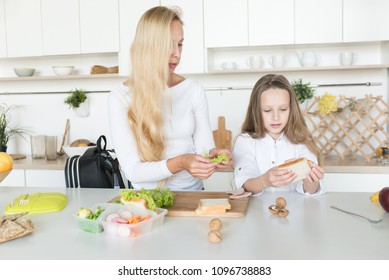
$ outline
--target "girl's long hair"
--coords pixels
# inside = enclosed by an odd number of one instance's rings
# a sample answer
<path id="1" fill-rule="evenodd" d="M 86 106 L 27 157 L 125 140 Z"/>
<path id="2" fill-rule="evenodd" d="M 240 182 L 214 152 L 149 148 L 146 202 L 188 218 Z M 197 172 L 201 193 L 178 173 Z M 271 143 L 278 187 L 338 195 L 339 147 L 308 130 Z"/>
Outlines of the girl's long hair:
<path id="1" fill-rule="evenodd" d="M 259 139 L 265 137 L 266 132 L 261 112 L 261 96 L 264 91 L 273 88 L 277 88 L 287 90 L 290 96 L 290 113 L 288 121 L 283 131 L 286 138 L 294 144 L 305 144 L 312 153 L 315 154 L 320 165 L 322 164 L 322 158 L 321 153 L 308 129 L 303 115 L 300 109 L 295 92 L 294 92 L 293 88 L 287 79 L 282 75 L 268 74 L 259 79 L 255 85 L 252 91 L 246 116 L 242 126 L 241 133 L 248 133 L 252 138 Z"/>
<path id="2" fill-rule="evenodd" d="M 143 161 L 157 161 L 162 159 L 164 155 L 165 145 L 163 129 L 163 124 L 162 107 L 164 95 L 168 88 L 167 84 L 169 76 L 169 59 L 171 55 L 173 46 L 172 42 L 171 25 L 174 20 L 182 22 L 180 18 L 180 13 L 178 9 L 171 9 L 162 6 L 158 6 L 150 9 L 143 14 L 138 24 L 135 36 L 130 50 L 132 70 L 128 80 L 128 85 L 132 93 L 132 103 L 128 112 L 128 117 L 133 133 L 135 137 L 139 155 Z"/>

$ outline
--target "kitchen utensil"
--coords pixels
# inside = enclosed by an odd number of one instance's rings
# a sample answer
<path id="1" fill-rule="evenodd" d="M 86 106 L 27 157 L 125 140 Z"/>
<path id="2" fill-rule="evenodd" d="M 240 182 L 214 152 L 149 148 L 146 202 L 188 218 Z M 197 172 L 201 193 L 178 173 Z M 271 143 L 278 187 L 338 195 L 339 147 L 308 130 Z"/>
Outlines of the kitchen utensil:
<path id="1" fill-rule="evenodd" d="M 231 151 L 232 132 L 230 130 L 226 130 L 225 125 L 225 117 L 223 116 L 219 116 L 218 119 L 218 129 L 213 131 L 213 137 L 215 142 L 216 148 L 221 149 L 230 149 Z"/>
<path id="2" fill-rule="evenodd" d="M 320 56 L 317 54 L 311 51 L 307 51 L 300 54 L 297 53 L 298 58 L 301 65 L 301 66 L 306 67 L 310 67 L 317 66 L 320 60 Z"/>
<path id="3" fill-rule="evenodd" d="M 91 69 L 91 74 L 105 74 L 110 73 L 108 74 L 118 73 L 119 71 L 119 67 L 117 66 L 111 67 L 107 67 L 100 65 L 94 65 Z"/>
<path id="4" fill-rule="evenodd" d="M 62 210 L 67 204 L 67 197 L 65 194 L 54 192 L 48 192 L 46 193 L 42 193 L 24 194 L 15 198 L 10 204 L 8 204 L 5 210 L 5 214 L 23 213 L 26 212 L 33 214 L 36 213 L 43 213 L 56 212 Z M 28 203 L 21 203 L 22 200 L 28 200 Z"/>
<path id="5" fill-rule="evenodd" d="M 237 66 L 236 62 L 232 61 L 227 61 L 229 62 L 224 62 L 220 64 L 220 67 L 224 70 L 233 70 L 237 68 Z"/>
<path id="6" fill-rule="evenodd" d="M 14 68 L 14 71 L 17 76 L 20 77 L 33 76 L 33 75 L 35 71 L 35 69 L 33 68 Z"/>
<path id="7" fill-rule="evenodd" d="M 46 141 L 45 145 L 46 157 L 47 160 L 56 160 L 57 158 L 57 136 L 46 136 Z"/>
<path id="8" fill-rule="evenodd" d="M 262 67 L 262 57 L 260 56 L 251 56 L 247 58 L 246 61 L 247 66 L 248 66 L 252 69 L 257 69 Z"/>
<path id="9" fill-rule="evenodd" d="M 19 205 L 20 206 L 26 206 L 24 205 L 28 204 L 29 200 L 28 201 L 29 194 L 26 194 L 21 200 L 20 198 Z"/>
<path id="10" fill-rule="evenodd" d="M 359 217 L 365 219 L 371 223 L 376 224 L 382 221 L 384 219 L 376 219 L 378 220 L 368 218 L 364 216 L 351 212 L 341 209 L 335 206 L 330 206 L 331 208 L 345 213 Z"/>
<path id="11" fill-rule="evenodd" d="M 61 156 L 65 154 L 63 147 L 64 147 L 66 140 L 67 139 L 70 127 L 70 121 L 71 120 L 67 119 L 65 127 L 64 135 L 63 135 L 60 151 L 58 153 L 59 156 Z"/>
<path id="12" fill-rule="evenodd" d="M 73 71 L 74 70 L 74 66 L 52 66 L 52 69 L 54 73 L 58 76 L 66 76 L 70 75 Z"/>
<path id="13" fill-rule="evenodd" d="M 31 146 L 31 150 L 32 158 L 35 159 L 41 159 L 45 158 L 45 146 L 46 136 L 44 135 L 31 135 L 30 138 Z"/>
<path id="14" fill-rule="evenodd" d="M 343 66 L 347 66 L 351 65 L 355 63 L 358 57 L 358 54 L 351 52 L 342 52 L 340 55 L 340 64 Z"/>
<path id="15" fill-rule="evenodd" d="M 268 61 L 270 65 L 274 67 L 275 68 L 283 68 L 285 64 L 285 57 L 282 55 L 274 55 L 270 57 L 269 57 Z"/>

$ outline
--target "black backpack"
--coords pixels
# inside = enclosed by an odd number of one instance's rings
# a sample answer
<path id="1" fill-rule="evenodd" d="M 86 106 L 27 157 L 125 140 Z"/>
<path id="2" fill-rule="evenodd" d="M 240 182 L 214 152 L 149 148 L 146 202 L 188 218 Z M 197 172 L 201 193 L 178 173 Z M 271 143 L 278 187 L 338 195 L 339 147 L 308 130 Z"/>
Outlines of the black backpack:
<path id="1" fill-rule="evenodd" d="M 71 157 L 66 160 L 65 169 L 65 182 L 67 188 L 126 188 L 120 171 L 118 159 L 116 157 L 114 150 L 106 150 L 106 137 L 103 135 L 98 138 L 96 145 L 87 149 L 84 154 Z"/>

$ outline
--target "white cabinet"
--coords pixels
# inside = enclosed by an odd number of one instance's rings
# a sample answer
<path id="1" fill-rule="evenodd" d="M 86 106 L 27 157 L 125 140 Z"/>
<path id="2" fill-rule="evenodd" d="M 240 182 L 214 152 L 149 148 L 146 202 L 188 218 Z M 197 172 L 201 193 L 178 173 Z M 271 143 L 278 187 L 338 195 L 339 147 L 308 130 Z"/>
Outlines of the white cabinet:
<path id="1" fill-rule="evenodd" d="M 19 187 L 25 187 L 25 177 L 24 170 L 19 170 L 13 169 L 8 175 L 0 184 L 0 186 Z"/>
<path id="2" fill-rule="evenodd" d="M 7 45 L 8 57 L 19 57 L 38 56 L 42 55 L 42 39 L 41 16 L 41 7 L 40 0 L 5 0 L 6 37 Z"/>
<path id="3" fill-rule="evenodd" d="M 3 58 L 7 56 L 6 39 L 5 20 L 5 19 L 4 0 L 0 0 L 0 58 Z"/>
<path id="4" fill-rule="evenodd" d="M 41 0 L 42 10 L 42 22 L 43 44 L 43 55 L 80 54 L 80 33 L 79 0 Z"/>
<path id="5" fill-rule="evenodd" d="M 248 46 L 248 25 L 247 21 L 248 13 L 247 0 L 204 0 L 204 43 L 206 48 L 225 47 Z M 263 16 L 261 14 L 257 16 Z"/>
<path id="6" fill-rule="evenodd" d="M 129 0 L 120 0 L 120 42 L 119 67 L 121 75 L 128 75 L 130 71 L 130 47 L 134 37 L 139 19 L 145 11 L 155 6 L 161 5 L 170 7 L 177 6 L 182 10 L 182 19 L 184 23 L 184 40 L 183 51 L 181 61 L 177 71 L 179 73 L 204 73 L 204 58 L 203 35 L 203 30 L 202 1 L 196 0 L 179 1 L 179 0 Z"/>
<path id="7" fill-rule="evenodd" d="M 128 75 L 130 71 L 130 47 L 132 42 L 135 35 L 137 25 L 140 18 L 146 10 L 152 7 L 159 5 L 159 0 L 119 0 L 120 12 L 120 41 L 119 64 L 119 70 L 121 75 Z"/>
<path id="8" fill-rule="evenodd" d="M 343 37 L 344 42 L 380 41 L 385 41 L 389 40 L 389 1 L 385 0 L 343 0 L 343 26 L 344 30 Z"/>
<path id="9" fill-rule="evenodd" d="M 161 5 L 166 6 L 178 6 L 182 12 L 182 19 L 184 23 L 183 27 L 184 29 L 184 41 L 181 61 L 177 69 L 177 73 L 204 73 L 205 69 L 204 54 L 203 23 L 203 5 L 201 0 L 188 0 L 184 1 L 180 0 L 161 0 Z"/>
<path id="10" fill-rule="evenodd" d="M 248 0 L 249 46 L 279 45 L 292 44 L 294 43 L 294 0 L 275 0 L 271 1 L 265 0 Z M 233 16 L 230 21 L 234 22 Z"/>
<path id="11" fill-rule="evenodd" d="M 65 181 L 64 172 L 63 170 L 33 170 L 27 169 L 29 170 L 25 170 L 26 182 L 26 186 L 29 187 L 45 187 L 62 188 L 66 187 Z"/>
<path id="12" fill-rule="evenodd" d="M 307 0 L 294 0 L 295 4 L 295 44 L 333 43 L 342 42 L 342 0 L 319 0 L 315 1 Z M 359 28 L 352 27 L 356 30 Z"/>
<path id="13" fill-rule="evenodd" d="M 328 192 L 374 192 L 388 185 L 389 179 L 389 174 L 369 174 L 347 173 L 326 173 L 323 180 Z"/>
<path id="14" fill-rule="evenodd" d="M 118 0 L 79 0 L 80 10 L 80 25 L 81 47 L 81 53 L 94 53 L 119 52 L 119 13 Z"/>

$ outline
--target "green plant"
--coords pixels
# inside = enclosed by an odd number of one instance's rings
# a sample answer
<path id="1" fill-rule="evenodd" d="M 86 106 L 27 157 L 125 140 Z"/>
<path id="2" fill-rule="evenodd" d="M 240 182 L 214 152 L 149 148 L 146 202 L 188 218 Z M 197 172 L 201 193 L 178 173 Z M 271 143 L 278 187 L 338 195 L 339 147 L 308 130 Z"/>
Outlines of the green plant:
<path id="1" fill-rule="evenodd" d="M 16 105 L 13 105 L 10 106 L 4 103 L 0 103 L 0 146 L 4 149 L 6 149 L 8 141 L 13 137 L 13 136 L 18 135 L 24 138 L 24 134 L 26 134 L 27 130 L 23 128 L 13 127 L 10 126 L 11 120 L 11 112 L 20 107 Z"/>
<path id="2" fill-rule="evenodd" d="M 86 91 L 82 89 L 75 89 L 70 91 L 69 92 L 70 95 L 65 99 L 64 103 L 70 106 L 68 107 L 74 109 L 79 107 L 81 103 L 85 102 L 86 98 L 87 100 Z"/>
<path id="3" fill-rule="evenodd" d="M 291 84 L 296 95 L 297 99 L 300 104 L 304 102 L 305 100 L 313 97 L 315 92 L 315 90 L 311 87 L 309 81 L 308 83 L 304 83 L 301 78 L 296 81 L 294 81 L 293 80 Z"/>

